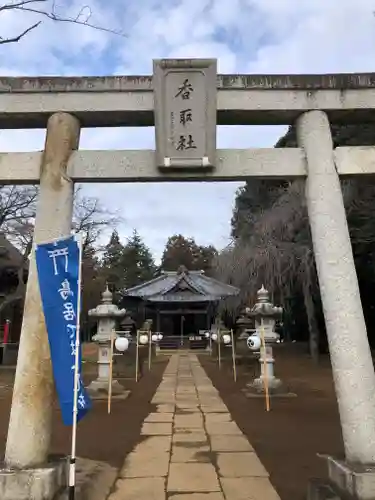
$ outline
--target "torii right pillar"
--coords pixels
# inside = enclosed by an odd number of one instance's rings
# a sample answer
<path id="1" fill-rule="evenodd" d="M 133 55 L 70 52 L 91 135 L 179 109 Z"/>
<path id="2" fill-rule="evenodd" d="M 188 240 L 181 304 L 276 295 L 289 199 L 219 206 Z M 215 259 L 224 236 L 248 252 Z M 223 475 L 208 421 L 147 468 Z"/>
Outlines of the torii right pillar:
<path id="1" fill-rule="evenodd" d="M 305 113 L 298 118 L 296 125 L 299 146 L 305 151 L 307 165 L 306 198 L 316 264 L 327 333 L 334 382 L 339 411 L 345 451 L 345 462 L 328 456 L 329 476 L 336 490 L 353 498 L 366 500 L 375 499 L 375 376 L 361 301 L 339 176 L 335 166 L 332 139 L 329 120 L 325 112 L 314 110 Z M 317 487 L 310 490 L 310 499 L 324 498 L 317 495 Z"/>

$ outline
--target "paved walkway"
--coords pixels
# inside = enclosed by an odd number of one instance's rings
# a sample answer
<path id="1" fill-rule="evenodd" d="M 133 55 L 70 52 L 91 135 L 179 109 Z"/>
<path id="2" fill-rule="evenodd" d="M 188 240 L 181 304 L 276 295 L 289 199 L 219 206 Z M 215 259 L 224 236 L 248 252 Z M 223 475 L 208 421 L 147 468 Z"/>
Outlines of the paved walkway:
<path id="1" fill-rule="evenodd" d="M 200 365 L 196 355 L 179 353 L 171 357 L 164 374 L 163 379 L 152 401 L 157 406 L 157 410 L 145 419 L 141 433 L 144 439 L 127 457 L 116 484 L 116 489 L 107 500 L 182 500 L 280 500 L 269 480 L 268 474 L 247 439 L 238 428 L 216 390 Z"/>

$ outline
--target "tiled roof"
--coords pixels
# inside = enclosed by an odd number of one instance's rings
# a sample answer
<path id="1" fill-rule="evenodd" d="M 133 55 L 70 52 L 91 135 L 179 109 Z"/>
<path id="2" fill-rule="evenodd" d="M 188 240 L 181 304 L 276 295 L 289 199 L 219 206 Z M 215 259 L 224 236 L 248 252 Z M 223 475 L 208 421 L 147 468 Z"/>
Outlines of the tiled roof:
<path id="1" fill-rule="evenodd" d="M 138 297 L 144 300 L 155 302 L 203 302 L 216 301 L 239 293 L 239 289 L 216 280 L 205 275 L 203 271 L 189 271 L 185 268 L 181 268 L 177 271 L 165 271 L 159 276 L 149 281 L 123 291 L 123 296 Z"/>

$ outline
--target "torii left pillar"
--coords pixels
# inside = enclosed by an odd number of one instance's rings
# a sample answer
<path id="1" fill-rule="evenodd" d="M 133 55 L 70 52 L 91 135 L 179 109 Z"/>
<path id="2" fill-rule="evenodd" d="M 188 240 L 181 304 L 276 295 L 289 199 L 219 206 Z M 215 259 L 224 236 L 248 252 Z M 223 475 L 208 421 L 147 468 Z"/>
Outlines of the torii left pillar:
<path id="1" fill-rule="evenodd" d="M 20 342 L 5 456 L 6 467 L 24 473 L 28 469 L 30 475 L 35 477 L 37 468 L 43 465 L 48 468 L 48 456 L 50 445 L 52 426 L 53 384 L 49 345 L 41 302 L 34 251 L 31 256 Z M 42 157 L 40 177 L 40 188 L 37 207 L 34 235 L 34 243 L 40 243 L 71 235 L 74 186 L 67 174 L 67 165 L 72 152 L 79 147 L 80 126 L 77 118 L 65 113 L 56 113 L 48 119 L 44 153 Z M 0 473 L 0 490 L 3 494 L 2 499 L 46 498 L 37 483 L 43 482 L 43 478 L 38 477 L 38 481 L 28 481 L 29 487 L 20 484 L 20 496 L 15 495 L 5 483 L 4 475 Z M 52 496 L 57 492 L 52 491 L 57 485 L 52 484 L 51 476 L 44 486 Z M 56 464 L 51 464 L 50 469 L 56 468 Z M 39 492 L 30 490 L 33 487 L 37 488 Z"/>

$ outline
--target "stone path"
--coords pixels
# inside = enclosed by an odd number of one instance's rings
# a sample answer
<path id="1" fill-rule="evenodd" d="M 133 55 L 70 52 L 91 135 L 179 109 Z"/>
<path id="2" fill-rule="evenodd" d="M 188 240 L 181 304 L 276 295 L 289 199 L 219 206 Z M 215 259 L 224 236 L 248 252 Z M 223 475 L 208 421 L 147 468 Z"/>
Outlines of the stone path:
<path id="1" fill-rule="evenodd" d="M 166 369 L 161 383 L 152 401 L 157 406 L 157 410 L 145 419 L 141 433 L 144 439 L 127 457 L 115 486 L 115 490 L 107 500 L 192 500 L 281 500 L 269 481 L 268 474 L 247 439 L 238 428 L 216 390 L 200 365 L 196 355 L 192 354 L 177 353 L 172 356 Z"/>

